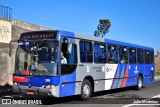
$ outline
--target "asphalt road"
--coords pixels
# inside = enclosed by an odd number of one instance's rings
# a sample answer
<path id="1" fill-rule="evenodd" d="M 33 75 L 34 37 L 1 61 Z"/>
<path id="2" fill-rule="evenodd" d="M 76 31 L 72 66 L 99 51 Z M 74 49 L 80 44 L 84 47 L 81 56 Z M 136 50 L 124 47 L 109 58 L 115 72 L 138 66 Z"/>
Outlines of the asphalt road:
<path id="1" fill-rule="evenodd" d="M 123 89 L 118 89 L 100 92 L 95 93 L 93 97 L 90 100 L 86 101 L 81 101 L 77 99 L 79 98 L 75 96 L 62 98 L 59 99 L 55 98 L 50 98 L 39 96 L 31 96 L 19 94 L 13 94 L 2 96 L 0 96 L 0 101 L 1 103 L 2 99 L 14 99 L 17 101 L 19 100 L 24 101 L 23 104 L 26 101 L 30 100 L 34 101 L 40 104 L 29 104 L 31 105 L 26 104 L 22 106 L 25 107 L 41 107 L 39 106 L 44 107 L 42 106 L 49 107 L 121 107 L 119 106 L 128 107 L 141 107 L 145 106 L 150 107 L 160 107 L 160 82 L 160 78 L 156 78 L 156 79 L 153 83 L 146 85 L 140 90 L 135 90 L 134 87 L 131 87 Z M 20 104 L 14 104 L 10 105 L 6 104 L 4 105 L 0 105 L 0 106 L 7 107 L 21 107 L 22 105 Z M 140 102 L 141 104 L 140 106 L 139 104 Z M 135 104 L 137 103 L 138 101 L 138 104 Z M 157 99 L 158 97 L 159 99 Z M 14 102 L 16 103 L 18 102 Z M 23 102 L 19 102 L 21 103 Z M 41 104 L 39 103 L 43 103 Z"/>

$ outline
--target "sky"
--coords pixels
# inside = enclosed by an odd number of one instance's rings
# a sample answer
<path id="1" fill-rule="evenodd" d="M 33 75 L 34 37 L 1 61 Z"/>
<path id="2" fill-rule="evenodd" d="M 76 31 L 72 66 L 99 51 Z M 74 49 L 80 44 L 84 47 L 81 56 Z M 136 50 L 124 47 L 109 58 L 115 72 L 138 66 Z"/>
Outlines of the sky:
<path id="1" fill-rule="evenodd" d="M 84 34 L 89 36 L 93 36 L 94 32 L 97 28 L 100 19 L 109 19 L 111 22 L 111 26 L 108 33 L 106 34 L 105 38 L 126 42 L 131 43 L 137 44 L 145 46 L 153 47 L 155 50 L 160 49 L 160 0 L 0 0 L 0 5 L 4 5 L 12 8 L 12 16 L 13 18 L 32 23 L 53 29 L 60 30 L 70 31 L 75 32 L 79 34 Z"/>

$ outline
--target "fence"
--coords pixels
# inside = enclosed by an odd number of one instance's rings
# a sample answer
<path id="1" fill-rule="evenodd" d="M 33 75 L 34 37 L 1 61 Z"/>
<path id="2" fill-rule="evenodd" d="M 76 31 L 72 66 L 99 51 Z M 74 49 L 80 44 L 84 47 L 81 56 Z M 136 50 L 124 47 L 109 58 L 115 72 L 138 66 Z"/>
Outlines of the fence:
<path id="1" fill-rule="evenodd" d="M 12 17 L 12 8 L 0 5 L 0 19 L 2 20 L 11 21 Z"/>

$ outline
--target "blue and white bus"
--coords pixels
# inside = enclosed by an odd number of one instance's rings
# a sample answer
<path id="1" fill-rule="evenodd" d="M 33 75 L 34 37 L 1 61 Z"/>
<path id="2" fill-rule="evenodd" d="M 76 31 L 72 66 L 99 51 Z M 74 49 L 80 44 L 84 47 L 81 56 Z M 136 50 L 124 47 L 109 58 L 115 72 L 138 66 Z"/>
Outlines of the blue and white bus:
<path id="1" fill-rule="evenodd" d="M 35 95 L 43 95 L 57 97 L 62 97 L 75 95 L 79 95 L 84 101 L 90 98 L 93 92 L 108 90 L 127 87 L 131 86 L 135 86 L 137 89 L 141 89 L 143 85 L 154 81 L 155 72 L 154 57 L 154 49 L 150 47 L 142 46 L 103 38 L 81 35 L 66 31 L 60 31 L 51 30 L 47 31 L 37 31 L 22 33 L 20 39 L 16 41 L 18 43 L 18 47 L 16 52 L 15 63 L 15 70 L 13 76 L 13 90 L 16 92 Z M 65 59 L 66 59 L 66 63 L 61 63 L 62 58 L 61 56 L 62 52 Z"/>

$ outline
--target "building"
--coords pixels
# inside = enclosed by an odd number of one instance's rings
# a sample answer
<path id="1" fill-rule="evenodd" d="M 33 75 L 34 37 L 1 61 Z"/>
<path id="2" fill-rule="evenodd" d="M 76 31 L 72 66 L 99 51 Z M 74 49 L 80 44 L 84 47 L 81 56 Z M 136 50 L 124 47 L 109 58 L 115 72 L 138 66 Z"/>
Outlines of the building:
<path id="1" fill-rule="evenodd" d="M 157 50 L 157 55 L 156 55 L 159 60 L 160 58 L 160 50 Z"/>

